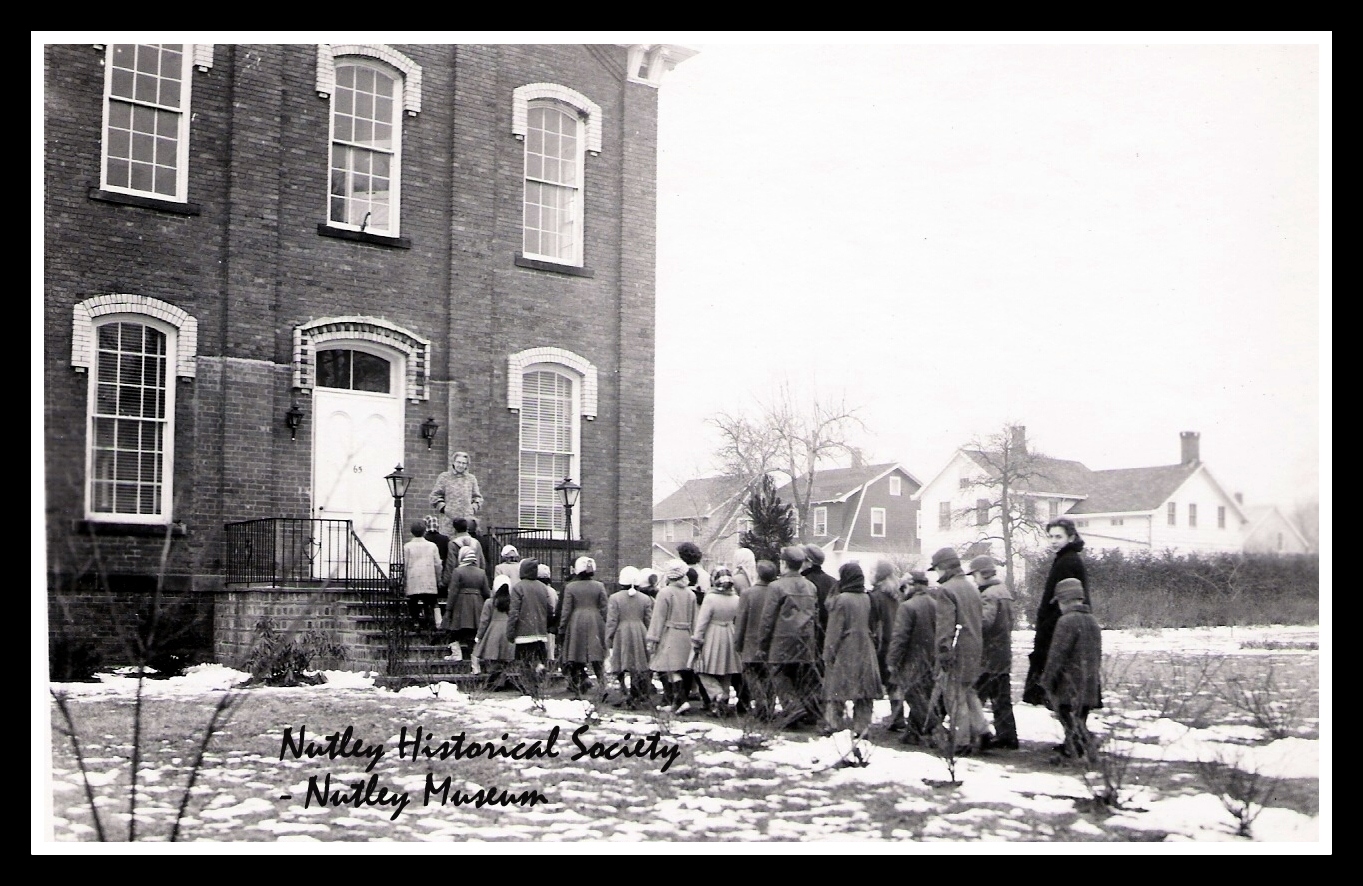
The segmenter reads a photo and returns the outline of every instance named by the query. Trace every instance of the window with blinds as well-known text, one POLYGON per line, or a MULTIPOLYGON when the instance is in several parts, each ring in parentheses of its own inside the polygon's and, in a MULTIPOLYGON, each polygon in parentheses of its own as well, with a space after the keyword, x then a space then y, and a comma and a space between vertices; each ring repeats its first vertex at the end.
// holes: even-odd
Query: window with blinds
POLYGON ((537 370, 524 373, 520 414, 520 458, 518 526, 565 531, 563 506, 554 487, 565 478, 574 475, 575 445, 574 437, 575 391, 572 379, 554 371, 537 370))

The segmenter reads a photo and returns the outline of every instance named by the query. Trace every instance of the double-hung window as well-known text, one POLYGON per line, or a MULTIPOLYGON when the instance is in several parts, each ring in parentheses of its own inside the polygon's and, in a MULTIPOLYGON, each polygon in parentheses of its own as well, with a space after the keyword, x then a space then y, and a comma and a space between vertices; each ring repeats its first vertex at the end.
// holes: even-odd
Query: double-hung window
POLYGON ((101 187, 108 191, 179 202, 187 201, 190 79, 191 63, 190 46, 182 44, 109 44, 106 59, 101 187))
POLYGON ((555 101, 543 100, 529 103, 525 141, 523 253, 526 257, 577 266, 583 265, 583 231, 584 121, 577 109, 555 101))
POLYGON ((171 447, 174 406, 174 361, 176 352, 176 330, 141 317, 114 314, 93 327, 95 349, 88 401, 88 424, 87 515, 92 519, 137 523, 168 523, 171 511, 171 447))
POLYGON ((402 107, 402 76, 381 63, 360 57, 341 57, 335 61, 335 82, 331 108, 331 148, 328 225, 381 235, 397 236, 399 231, 402 107))
POLYGON ((816 537, 825 537, 828 533, 828 510, 826 506, 813 507, 813 535, 816 537))
POLYGON ((555 533, 566 531, 564 507, 556 487, 565 478, 576 476, 575 467, 578 449, 577 406, 577 386, 574 379, 553 369, 538 367, 525 372, 522 378, 520 421, 519 524, 522 528, 552 529, 555 533))
POLYGON ((881 538, 886 537, 886 509, 874 507, 870 509, 871 527, 870 531, 872 537, 881 538))

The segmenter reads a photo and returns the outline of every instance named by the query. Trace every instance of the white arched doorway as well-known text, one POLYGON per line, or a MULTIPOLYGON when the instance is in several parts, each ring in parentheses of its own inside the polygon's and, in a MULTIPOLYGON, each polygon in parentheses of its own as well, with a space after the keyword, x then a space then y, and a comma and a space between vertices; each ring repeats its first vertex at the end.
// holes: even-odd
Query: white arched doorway
POLYGON ((373 342, 334 339, 318 346, 315 352, 315 376, 313 392, 314 430, 312 445, 313 516, 322 519, 351 520, 355 532, 377 563, 387 572, 393 528, 393 504, 384 477, 403 461, 406 356, 397 350, 373 342))

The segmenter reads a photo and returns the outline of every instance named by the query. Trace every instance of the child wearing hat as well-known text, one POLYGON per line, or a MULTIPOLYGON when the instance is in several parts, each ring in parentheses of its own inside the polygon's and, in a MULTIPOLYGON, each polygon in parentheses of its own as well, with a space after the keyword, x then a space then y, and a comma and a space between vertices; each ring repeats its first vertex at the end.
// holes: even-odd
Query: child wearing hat
POLYGON ((989 703, 993 714, 993 732, 982 737, 982 749, 996 748, 1016 750, 1019 746, 1011 696, 1012 631, 1014 627, 1013 597, 998 575, 997 565, 992 556, 982 555, 970 560, 969 574, 981 592, 983 650, 980 675, 975 687, 982 704, 989 703))
POLYGON ((1057 755, 1053 762, 1066 758, 1081 758, 1090 755, 1091 741, 1086 722, 1090 710, 1102 707, 1100 677, 1102 657, 1101 628, 1084 599, 1086 590, 1078 579, 1066 578, 1057 583, 1054 598, 1061 610, 1040 683, 1048 695, 1049 704, 1064 728, 1064 742, 1055 748, 1057 755))

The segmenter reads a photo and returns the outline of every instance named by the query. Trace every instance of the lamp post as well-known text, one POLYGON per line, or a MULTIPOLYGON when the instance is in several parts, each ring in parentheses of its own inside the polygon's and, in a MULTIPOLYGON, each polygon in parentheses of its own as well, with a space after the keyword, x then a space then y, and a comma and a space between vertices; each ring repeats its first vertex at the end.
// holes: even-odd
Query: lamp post
POLYGON ((565 514, 565 534, 567 541, 567 564, 564 568, 564 575, 566 580, 573 561, 573 535, 572 512, 578 501, 581 489, 580 485, 573 482, 571 478, 565 477, 562 481, 555 485, 554 490, 559 493, 563 502, 565 514))
POLYGON ((566 536, 570 544, 570 552, 573 539, 572 512, 578 501, 581 489, 580 485, 573 482, 571 478, 566 477, 553 488, 559 493, 563 502, 565 513, 565 526, 566 536))
POLYGON ((392 541, 390 552, 390 581, 394 590, 401 590, 404 579, 402 575, 402 502, 412 478, 404 474, 403 468, 400 463, 385 479, 394 502, 394 521, 392 541))

